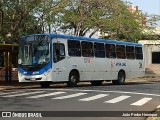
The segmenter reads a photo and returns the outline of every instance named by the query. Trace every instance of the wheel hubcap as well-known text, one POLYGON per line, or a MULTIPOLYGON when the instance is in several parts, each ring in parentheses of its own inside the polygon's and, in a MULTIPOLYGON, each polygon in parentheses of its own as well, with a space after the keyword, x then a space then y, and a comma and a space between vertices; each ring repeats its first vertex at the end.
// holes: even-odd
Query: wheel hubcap
POLYGON ((119 81, 123 82, 124 80, 124 79, 123 75, 120 75, 119 77, 119 81))
POLYGON ((76 77, 75 76, 71 76, 71 82, 74 83, 76 82, 76 77))

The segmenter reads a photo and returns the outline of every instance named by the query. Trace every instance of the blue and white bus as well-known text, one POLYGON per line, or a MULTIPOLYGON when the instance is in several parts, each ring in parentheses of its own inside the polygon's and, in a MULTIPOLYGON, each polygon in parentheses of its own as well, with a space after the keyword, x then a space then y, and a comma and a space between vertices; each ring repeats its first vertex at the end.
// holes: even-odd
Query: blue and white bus
POLYGON ((87 81, 91 82, 92 85, 101 85, 103 81, 111 80, 113 84, 123 84, 127 78, 128 79, 135 77, 139 77, 144 75, 144 65, 143 48, 142 44, 127 42, 112 40, 99 39, 82 37, 71 36, 56 34, 32 34, 34 35, 25 36, 20 39, 18 65, 19 63, 18 72, 19 82, 39 82, 42 87, 49 87, 52 82, 56 83, 57 82, 65 82, 69 86, 76 86, 78 82, 87 81))

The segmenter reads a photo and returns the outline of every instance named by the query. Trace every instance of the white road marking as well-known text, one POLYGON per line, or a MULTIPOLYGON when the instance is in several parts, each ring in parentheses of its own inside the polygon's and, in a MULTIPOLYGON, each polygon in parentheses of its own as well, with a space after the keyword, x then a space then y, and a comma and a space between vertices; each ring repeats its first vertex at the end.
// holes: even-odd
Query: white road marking
MULTIPOLYGON (((95 92, 108 93, 115 93, 126 94, 130 94, 141 95, 154 96, 159 97, 160 95, 160 94, 154 94, 146 93, 132 92, 118 91, 110 91, 96 90, 88 90, 74 89, 44 89, 50 91, 56 90, 63 91, 72 91, 76 92, 74 91, 83 92, 95 92)), ((45 90, 43 89, 29 89, 32 90, 45 90)))
POLYGON ((64 96, 52 98, 53 99, 64 99, 71 98, 83 95, 88 94, 86 93, 75 93, 77 94, 73 94, 64 96))
POLYGON ((99 95, 92 96, 87 98, 79 99, 79 101, 89 101, 98 99, 109 95, 107 94, 97 94, 99 95))
POLYGON ((37 91, 35 92, 23 93, 22 93, 11 95, 1 96, 4 97, 12 97, 21 96, 34 94, 38 93, 42 93, 46 91, 37 91))
POLYGON ((25 91, 15 91, 17 92, 12 92, 0 93, 0 95, 5 95, 17 93, 23 92, 25 91))
POLYGON ((160 109, 160 105, 156 107, 158 108, 156 109, 160 109))
POLYGON ((29 98, 39 98, 49 96, 57 95, 62 94, 67 92, 54 92, 52 93, 44 94, 32 96, 30 97, 26 97, 29 98))
POLYGON ((103 102, 105 103, 116 103, 126 99, 132 96, 120 96, 118 97, 117 97, 113 99, 103 102))
POLYGON ((146 103, 152 99, 153 98, 145 98, 147 97, 143 98, 134 103, 133 103, 130 105, 140 106, 144 105, 146 103))

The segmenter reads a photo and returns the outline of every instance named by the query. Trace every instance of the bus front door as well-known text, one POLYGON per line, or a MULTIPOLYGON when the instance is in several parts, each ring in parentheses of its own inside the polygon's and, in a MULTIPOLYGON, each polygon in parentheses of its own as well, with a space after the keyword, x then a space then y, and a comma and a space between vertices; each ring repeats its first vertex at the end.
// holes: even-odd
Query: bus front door
POLYGON ((53 70, 54 74, 53 78, 57 79, 54 81, 64 81, 65 77, 66 79, 65 73, 65 69, 66 71, 65 66, 65 47, 63 43, 55 42, 57 43, 53 43, 53 58, 54 66, 53 64, 54 69, 53 70))

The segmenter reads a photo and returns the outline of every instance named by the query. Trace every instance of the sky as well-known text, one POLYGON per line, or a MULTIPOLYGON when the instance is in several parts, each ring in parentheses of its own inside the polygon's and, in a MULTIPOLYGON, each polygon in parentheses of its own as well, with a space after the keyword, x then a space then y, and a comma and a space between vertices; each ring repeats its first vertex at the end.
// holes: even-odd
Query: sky
POLYGON ((140 11, 141 9, 143 14, 144 13, 153 14, 160 15, 160 0, 122 0, 124 1, 128 1, 132 3, 132 6, 138 6, 140 11))

